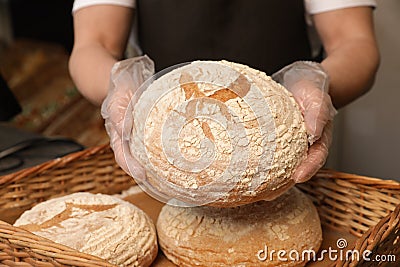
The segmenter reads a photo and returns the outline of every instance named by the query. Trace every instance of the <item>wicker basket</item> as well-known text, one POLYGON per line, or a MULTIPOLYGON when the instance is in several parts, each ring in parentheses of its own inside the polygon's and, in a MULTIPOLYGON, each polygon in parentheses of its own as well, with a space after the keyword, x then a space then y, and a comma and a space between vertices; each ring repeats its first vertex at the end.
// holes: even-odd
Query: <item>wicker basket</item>
POLYGON ((297 186, 311 197, 318 210, 322 224, 328 228, 343 232, 347 232, 356 237, 357 239, 354 246, 349 249, 356 250, 361 253, 367 250, 372 251, 369 259, 375 259, 375 256, 385 256, 387 261, 371 261, 367 262, 361 257, 357 259, 338 258, 331 266, 400 266, 400 183, 390 180, 385 180, 327 170, 321 170, 315 177, 306 183, 297 186))
MULTIPOLYGON (((0 265, 13 266, 114 266, 99 258, 82 253, 40 237, 14 226, 10 225, 22 212, 41 202, 50 198, 81 191, 111 194, 118 193, 134 185, 134 181, 128 176, 116 165, 111 149, 107 146, 100 146, 81 151, 53 161, 0 178, 0 265)), ((380 262, 374 261, 367 262, 362 260, 352 259, 340 259, 330 264, 336 266, 400 266, 400 183, 394 181, 384 180, 326 170, 322 170, 307 183, 298 186, 312 198, 318 209, 323 226, 351 234, 356 240, 354 248, 361 252, 368 250, 372 251, 372 255, 394 255, 397 261, 380 262)))

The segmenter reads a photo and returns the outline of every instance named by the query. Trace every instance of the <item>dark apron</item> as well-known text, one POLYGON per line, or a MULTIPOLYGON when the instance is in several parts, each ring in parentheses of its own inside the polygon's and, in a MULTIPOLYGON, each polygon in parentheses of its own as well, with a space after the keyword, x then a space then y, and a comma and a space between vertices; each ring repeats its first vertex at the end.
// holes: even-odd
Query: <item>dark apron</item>
POLYGON ((307 29, 304 16, 305 12, 302 0, 137 0, 137 20, 139 44, 145 54, 149 55, 156 63, 156 69, 160 70, 175 64, 199 59, 208 60, 218 60, 223 59, 245 64, 264 71, 270 74, 297 60, 311 60, 311 50, 307 35, 307 29))

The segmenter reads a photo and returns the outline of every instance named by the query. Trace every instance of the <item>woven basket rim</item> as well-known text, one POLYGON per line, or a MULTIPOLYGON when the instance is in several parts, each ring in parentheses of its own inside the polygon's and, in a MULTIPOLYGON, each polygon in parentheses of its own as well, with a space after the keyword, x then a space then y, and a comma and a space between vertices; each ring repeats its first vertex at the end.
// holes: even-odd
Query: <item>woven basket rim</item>
MULTIPOLYGON (((39 165, 28 168, 9 174, 0 177, 0 185, 11 182, 17 181, 32 173, 41 173, 47 170, 57 166, 62 166, 74 160, 90 156, 106 150, 110 149, 110 144, 105 144, 101 145, 87 148, 81 151, 75 152, 62 157, 51 160, 43 163, 39 165)), ((367 185, 372 186, 379 189, 391 189, 400 190, 400 182, 392 179, 383 179, 375 177, 371 177, 362 175, 354 174, 324 168, 318 171, 315 175, 316 178, 338 179, 338 178, 363 185, 367 185)))
POLYGON ((0 232, 0 238, 6 238, 9 236, 14 236, 9 241, 34 251, 38 254, 42 254, 48 256, 47 254, 51 253, 56 257, 60 259, 74 261, 78 260, 83 263, 84 261, 88 264, 94 264, 97 266, 102 266, 113 267, 116 266, 99 257, 86 253, 80 252, 77 250, 37 235, 22 228, 7 223, 0 220, 0 226, 3 230, 5 229, 7 231, 0 232))
POLYGON ((14 182, 24 178, 26 176, 33 173, 41 173, 56 166, 61 166, 66 164, 77 159, 87 157, 96 154, 101 151, 109 149, 109 144, 105 144, 97 146, 88 148, 83 150, 66 155, 62 157, 56 158, 45 162, 35 166, 20 170, 16 172, 0 176, 0 186, 5 183, 14 182))
POLYGON ((365 185, 372 186, 378 189, 383 189, 400 190, 400 181, 395 180, 391 179, 384 179, 375 177, 371 177, 363 175, 353 174, 324 168, 319 170, 315 175, 315 178, 339 179, 347 180, 353 183, 356 183, 361 185, 365 185))

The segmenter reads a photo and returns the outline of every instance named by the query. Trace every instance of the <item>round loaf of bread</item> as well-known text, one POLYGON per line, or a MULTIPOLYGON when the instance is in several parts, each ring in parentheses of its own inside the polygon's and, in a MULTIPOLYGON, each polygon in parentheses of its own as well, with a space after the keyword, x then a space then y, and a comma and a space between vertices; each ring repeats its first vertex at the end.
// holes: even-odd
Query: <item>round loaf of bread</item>
POLYGON ((273 201, 261 201, 237 207, 227 208, 220 208, 204 206, 200 207, 180 207, 165 205, 160 214, 156 225, 160 247, 168 259, 179 266, 244 266, 248 267, 269 266, 303 266, 318 250, 322 241, 322 232, 319 217, 316 209, 306 195, 294 187, 273 201))
POLYGON ((291 93, 264 73, 240 64, 223 61, 196 61, 170 71, 151 82, 139 97, 135 96, 135 102, 131 104, 133 114, 128 112, 125 120, 133 122, 124 139, 129 141, 125 152, 129 163, 130 156, 143 165, 146 175, 133 172, 133 176, 146 192, 164 202, 174 199, 193 205, 205 205, 225 207, 241 205, 263 199, 274 199, 295 184, 290 178, 300 161, 305 157, 308 147, 306 130, 301 112, 291 93))
POLYGON ((115 265, 122 266, 149 266, 157 256, 158 248, 156 233, 154 225, 150 218, 141 210, 130 203, 109 195, 85 193, 81 192, 49 200, 37 205, 30 210, 24 212, 14 225, 22 228, 60 244, 68 246, 81 252, 100 257, 115 265))

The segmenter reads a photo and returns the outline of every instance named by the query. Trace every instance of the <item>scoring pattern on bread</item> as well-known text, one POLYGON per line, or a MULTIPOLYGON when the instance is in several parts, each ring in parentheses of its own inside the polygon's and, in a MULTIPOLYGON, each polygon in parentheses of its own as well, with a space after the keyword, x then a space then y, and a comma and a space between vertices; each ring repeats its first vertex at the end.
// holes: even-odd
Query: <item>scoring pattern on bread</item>
POLYGON ((244 266, 249 267, 254 266, 303 266, 308 259, 301 258, 301 252, 308 250, 318 251, 322 241, 322 232, 319 217, 316 209, 306 195, 296 188, 293 188, 275 200, 271 201, 261 201, 233 208, 199 207, 188 208, 165 205, 158 218, 157 227, 160 247, 169 260, 180 266, 244 266), (285 250, 287 259, 290 251, 296 251, 300 254, 297 260, 280 261, 275 253, 270 259, 269 252, 285 250), (265 253, 268 254, 264 260, 265 253))
POLYGON ((263 199, 273 199, 295 184, 290 178, 300 161, 305 157, 308 147, 306 130, 301 112, 291 93, 264 73, 241 64, 224 61, 196 61, 189 64, 170 71, 151 83, 138 100, 132 114, 126 114, 133 117, 133 125, 130 138, 130 153, 143 164, 147 172, 147 178, 139 177, 139 184, 152 187, 150 191, 196 205, 235 206, 263 199))
POLYGON ((158 249, 155 227, 150 218, 141 210, 129 202, 108 195, 87 193, 82 192, 48 200, 37 205, 30 210, 24 212, 14 225, 25 229, 35 234, 49 239, 53 241, 70 247, 82 252, 97 256, 119 266, 149 266, 156 256, 158 249))

